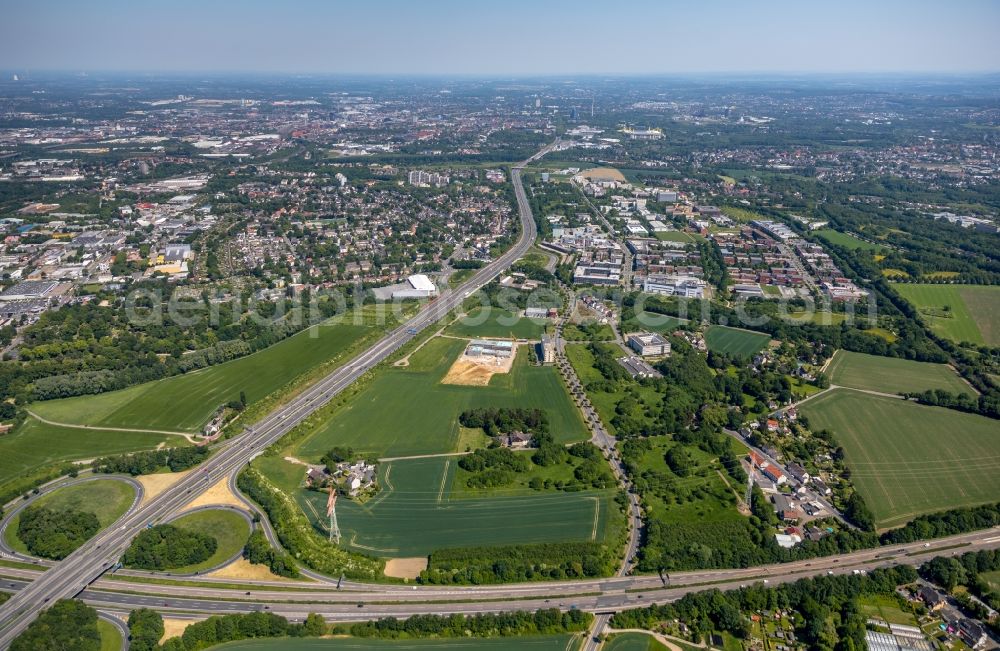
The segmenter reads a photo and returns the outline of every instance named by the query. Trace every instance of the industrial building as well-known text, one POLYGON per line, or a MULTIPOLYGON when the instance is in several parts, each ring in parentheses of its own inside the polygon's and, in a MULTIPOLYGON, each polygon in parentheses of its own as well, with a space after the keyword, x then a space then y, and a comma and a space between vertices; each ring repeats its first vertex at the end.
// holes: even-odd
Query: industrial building
POLYGON ((661 334, 641 332, 627 335, 627 342, 630 348, 643 357, 654 356, 660 356, 669 354, 671 349, 671 344, 661 334))
POLYGON ((490 356, 500 358, 508 358, 512 356, 514 351, 514 342, 506 340, 473 339, 468 345, 465 351, 466 356, 473 357, 490 356))

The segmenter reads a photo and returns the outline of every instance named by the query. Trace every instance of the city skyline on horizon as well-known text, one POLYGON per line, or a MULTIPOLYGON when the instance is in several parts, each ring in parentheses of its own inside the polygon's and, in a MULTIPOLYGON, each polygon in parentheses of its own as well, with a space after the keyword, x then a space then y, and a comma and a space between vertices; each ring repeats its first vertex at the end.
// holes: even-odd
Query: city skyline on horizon
POLYGON ((1000 42, 992 36, 1000 21, 1000 2, 965 0, 942 10, 939 4, 925 0, 910 3, 893 0, 875 6, 855 0, 833 5, 803 5, 783 0, 750 10, 743 4, 723 0, 696 5, 638 0, 608 10, 603 3, 557 1, 538 6, 519 0, 497 7, 446 0, 430 3, 381 0, 376 6, 296 0, 279 5, 262 1, 203 3, 184 0, 156 7, 109 0, 94 5, 54 0, 8 8, 0 32, 0 69, 12 71, 86 71, 172 73, 236 73, 324 75, 541 77, 546 76, 619 76, 939 74, 980 74, 1000 71, 1000 42))

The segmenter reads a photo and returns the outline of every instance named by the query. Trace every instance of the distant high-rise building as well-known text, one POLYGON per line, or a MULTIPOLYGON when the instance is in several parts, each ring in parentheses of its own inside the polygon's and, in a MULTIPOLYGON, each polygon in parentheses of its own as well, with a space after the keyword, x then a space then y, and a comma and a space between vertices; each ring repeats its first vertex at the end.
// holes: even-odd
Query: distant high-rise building
POLYGON ((572 107, 570 113, 570 119, 572 120, 576 120, 578 116, 577 110, 576 107, 572 107))
POLYGON ((536 98, 535 103, 535 108, 540 108, 541 105, 540 98, 536 98))

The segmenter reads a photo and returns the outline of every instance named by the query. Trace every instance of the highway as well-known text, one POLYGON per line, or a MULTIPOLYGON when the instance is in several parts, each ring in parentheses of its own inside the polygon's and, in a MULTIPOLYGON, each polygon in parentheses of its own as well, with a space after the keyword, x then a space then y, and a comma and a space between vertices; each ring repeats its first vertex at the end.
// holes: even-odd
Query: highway
MULTIPOLYGON (((208 460, 165 492, 136 507, 60 563, 43 563, 45 571, 0 566, 0 590, 16 592, 0 609, 0 649, 6 648, 39 612, 56 599, 77 596, 104 611, 125 612, 144 605, 169 614, 247 612, 266 609, 297 620, 314 611, 333 621, 354 621, 390 615, 400 617, 422 613, 473 613, 548 607, 579 608, 599 615, 592 632, 602 632, 610 614, 622 609, 669 601, 694 591, 712 588, 726 589, 758 581, 777 583, 815 575, 841 574, 901 563, 918 564, 934 556, 1000 547, 1000 527, 931 541, 864 550, 838 556, 762 567, 677 573, 664 582, 657 576, 625 576, 639 541, 635 527, 619 574, 612 578, 483 586, 410 586, 346 582, 338 590, 335 580, 309 572, 303 573, 315 582, 290 585, 286 583, 245 581, 255 587, 248 593, 217 585, 200 576, 179 584, 136 583, 145 573, 123 571, 134 580, 104 574, 117 562, 133 538, 146 524, 164 522, 178 515, 188 503, 223 477, 233 486, 236 474, 255 456, 360 377, 463 302, 466 297, 486 284, 527 251, 536 237, 535 224, 519 174, 525 164, 549 152, 555 142, 511 170, 522 230, 520 239, 512 249, 482 269, 456 291, 445 291, 406 323, 389 332, 375 344, 250 427, 243 434, 220 444, 208 460)), ((614 456, 610 438, 597 421, 593 439, 614 456)), ((274 545, 278 543, 265 517, 260 525, 274 545)), ((631 515, 638 516, 638 499, 632 494, 631 515)), ((621 473, 618 457, 612 456, 612 468, 621 473)), ((596 648, 592 634, 584 648, 596 648)))
POLYGON ((391 331, 369 348, 284 404, 241 434, 221 445, 216 452, 195 471, 142 507, 126 515, 113 526, 100 533, 0 607, 0 648, 7 648, 15 637, 28 626, 34 616, 51 602, 78 594, 116 563, 127 548, 132 538, 147 524, 161 522, 221 478, 235 473, 265 448, 291 430, 309 415, 416 336, 423 328, 438 321, 527 252, 537 236, 536 226, 520 177, 522 167, 548 153, 557 140, 511 170, 521 225, 521 234, 517 243, 508 251, 476 272, 467 282, 455 290, 444 290, 409 321, 391 331))

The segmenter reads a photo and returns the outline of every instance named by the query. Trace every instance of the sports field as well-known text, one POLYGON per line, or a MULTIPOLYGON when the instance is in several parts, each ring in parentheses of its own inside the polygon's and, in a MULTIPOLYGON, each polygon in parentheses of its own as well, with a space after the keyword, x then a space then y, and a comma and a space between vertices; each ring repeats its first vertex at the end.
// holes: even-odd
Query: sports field
POLYGON ((955 285, 935 284, 894 284, 894 288, 919 311, 925 323, 938 335, 959 343, 967 342, 1000 347, 1000 286, 955 285))
POLYGON ((689 322, 685 319, 646 311, 642 311, 621 324, 622 332, 628 333, 640 331, 648 331, 660 333, 672 332, 682 325, 689 322))
POLYGON ((227 643, 212 648, 221 651, 369 651, 519 651, 523 649, 531 651, 572 651, 578 648, 578 638, 570 635, 515 637, 480 639, 475 638, 386 640, 359 638, 286 638, 249 640, 227 643))
POLYGON ((0 436, 0 486, 7 481, 25 477, 40 468, 72 459, 83 459, 153 448, 162 443, 176 446, 188 444, 182 437, 168 435, 131 432, 118 432, 61 427, 45 424, 29 417, 27 421, 15 431, 0 436))
POLYGON ((207 509, 190 513, 170 522, 173 526, 209 535, 216 539, 218 546, 216 552, 203 563, 169 570, 174 574, 180 574, 198 572, 218 566, 239 553, 245 545, 250 534, 250 526, 246 519, 231 511, 220 509, 207 509))
POLYGON ((477 407, 515 407, 544 409, 549 417, 551 431, 558 442, 570 442, 588 438, 585 426, 555 368, 532 365, 526 350, 519 350, 510 373, 493 375, 488 386, 445 385, 440 382, 467 344, 465 340, 435 337, 410 356, 408 367, 389 366, 379 371, 374 379, 346 404, 320 423, 297 447, 295 455, 303 458, 318 459, 333 446, 348 446, 359 452, 393 457, 458 451, 460 447, 458 417, 463 411, 477 407))
MULTIPOLYGON (((386 557, 410 557, 427 555, 438 549, 456 547, 603 540, 613 506, 613 491, 545 492, 528 495, 452 499, 452 482, 457 462, 455 456, 384 462, 379 465, 380 494, 363 505, 344 498, 337 503, 338 522, 343 538, 342 546, 354 551, 386 557)), ((326 493, 301 490, 296 492, 296 499, 312 522, 325 527, 326 493)))
POLYGON ((705 341, 709 350, 721 353, 745 356, 750 356, 758 352, 767 346, 770 340, 770 335, 729 327, 712 325, 705 332, 705 341))
POLYGON ((804 404, 799 409, 808 416, 812 430, 830 429, 845 451, 852 482, 865 498, 880 527, 887 528, 902 525, 917 515, 962 506, 1000 501, 1000 437, 995 421, 981 416, 838 388, 804 404))
POLYGON ((974 393, 968 384, 961 379, 955 371, 945 364, 937 364, 838 350, 827 367, 826 373, 832 384, 859 389, 889 393, 919 392, 940 389, 955 393, 974 393))
POLYGON ((446 334, 463 337, 488 337, 522 339, 540 339, 544 331, 545 321, 524 318, 515 313, 495 307, 487 308, 477 307, 450 325, 446 330, 446 334))
POLYGON ((219 406, 238 398, 243 390, 249 404, 259 400, 288 383, 301 374, 348 351, 355 342, 374 330, 374 326, 338 324, 315 326, 254 354, 215 366, 114 392, 41 402, 32 405, 32 409, 42 417, 55 422, 102 426, 192 432, 197 432, 219 406))
MULTIPOLYGON (((134 501, 135 491, 131 485, 123 481, 108 478, 89 481, 61 488, 41 497, 34 502, 33 506, 43 506, 54 509, 69 509, 77 511, 95 513, 102 528, 111 524, 127 511, 134 501)), ((18 551, 25 552, 26 548, 17 538, 17 530, 20 514, 14 516, 5 531, 6 542, 18 551)))
POLYGON ((880 248, 878 245, 865 241, 852 235, 831 229, 823 229, 815 231, 818 236, 829 243, 851 249, 876 250, 880 248))

